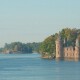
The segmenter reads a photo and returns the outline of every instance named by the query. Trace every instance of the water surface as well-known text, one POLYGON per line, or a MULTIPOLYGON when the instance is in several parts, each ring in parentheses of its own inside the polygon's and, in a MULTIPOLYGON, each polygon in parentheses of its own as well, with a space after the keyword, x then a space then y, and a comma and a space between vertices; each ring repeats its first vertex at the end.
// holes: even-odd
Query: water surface
POLYGON ((80 80, 80 61, 68 61, 60 60, 62 61, 53 60, 49 60, 40 58, 40 55, 38 54, 0 54, 0 80, 80 80))

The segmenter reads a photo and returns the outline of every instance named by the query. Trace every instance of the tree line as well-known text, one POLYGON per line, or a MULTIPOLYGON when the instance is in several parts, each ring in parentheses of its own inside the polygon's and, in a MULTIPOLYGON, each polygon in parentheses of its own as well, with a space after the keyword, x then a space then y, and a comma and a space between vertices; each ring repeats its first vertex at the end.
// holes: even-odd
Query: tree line
POLYGON ((55 42, 59 34, 60 34, 63 42, 64 42, 64 38, 67 42, 67 44, 63 46, 75 46, 75 42, 77 37, 78 37, 80 42, 80 29, 75 29, 77 28, 72 29, 68 28, 65 28, 63 29, 57 33, 54 34, 48 37, 42 42, 36 43, 37 42, 29 43, 25 43, 27 44, 20 42, 13 42, 9 44, 7 43, 4 44, 6 45, 2 48, 0 48, 0 52, 7 53, 5 52, 19 53, 17 52, 22 53, 30 53, 37 52, 42 53, 40 54, 44 57, 47 53, 47 56, 55 56, 56 52, 56 46, 55 42))
POLYGON ((36 42, 30 43, 25 43, 27 44, 20 42, 13 42, 9 44, 7 43, 6 42, 4 47, 0 49, 0 52, 5 53, 29 53, 38 52, 38 49, 40 45, 40 43, 34 43, 36 42))

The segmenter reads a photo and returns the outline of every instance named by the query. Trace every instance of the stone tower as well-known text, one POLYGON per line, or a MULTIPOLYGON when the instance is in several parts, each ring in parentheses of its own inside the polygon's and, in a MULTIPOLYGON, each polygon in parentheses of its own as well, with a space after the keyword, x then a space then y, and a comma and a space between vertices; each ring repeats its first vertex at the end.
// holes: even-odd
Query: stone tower
POLYGON ((57 39, 56 42, 56 58, 63 58, 63 46, 60 34, 59 34, 57 39))
POLYGON ((75 58, 80 58, 80 49, 79 51, 80 48, 79 43, 79 39, 77 37, 75 47, 75 58))

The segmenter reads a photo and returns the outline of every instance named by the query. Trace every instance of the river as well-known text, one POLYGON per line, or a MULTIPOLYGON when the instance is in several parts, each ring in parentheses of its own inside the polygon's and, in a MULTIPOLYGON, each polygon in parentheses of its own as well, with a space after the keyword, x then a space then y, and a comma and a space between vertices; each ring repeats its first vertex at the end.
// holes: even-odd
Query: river
POLYGON ((33 53, 35 54, 0 54, 0 80, 80 80, 80 61, 76 61, 62 60, 61 61, 53 60, 42 59, 39 54, 33 53))

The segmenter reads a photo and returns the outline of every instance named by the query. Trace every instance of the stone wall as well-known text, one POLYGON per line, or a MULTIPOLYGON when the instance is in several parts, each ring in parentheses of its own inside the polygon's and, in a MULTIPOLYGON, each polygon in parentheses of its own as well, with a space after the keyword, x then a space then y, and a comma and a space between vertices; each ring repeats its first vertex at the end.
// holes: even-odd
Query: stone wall
POLYGON ((75 51, 73 47, 71 46, 70 47, 66 47, 64 48, 64 52, 63 55, 64 53, 64 58, 75 58, 75 51))

